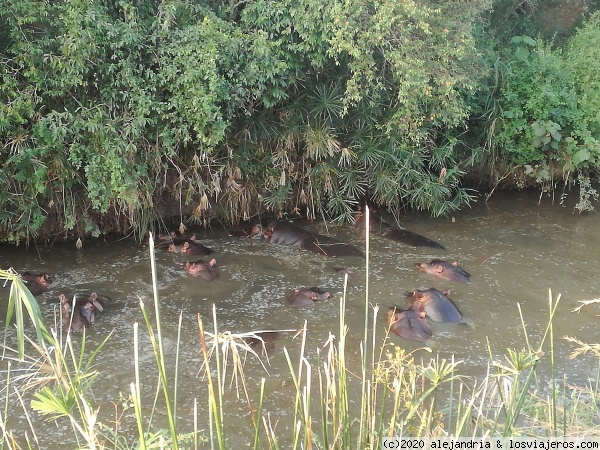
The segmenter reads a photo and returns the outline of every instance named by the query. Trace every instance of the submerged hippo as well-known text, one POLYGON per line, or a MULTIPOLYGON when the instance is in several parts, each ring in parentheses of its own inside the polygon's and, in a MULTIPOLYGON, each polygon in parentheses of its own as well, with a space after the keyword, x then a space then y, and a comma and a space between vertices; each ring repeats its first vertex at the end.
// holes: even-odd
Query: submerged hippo
POLYGON ((295 245, 302 246, 304 242, 312 239, 313 234, 293 224, 280 221, 272 221, 263 229, 263 238, 271 243, 280 244, 295 245))
POLYGON ((216 261, 214 258, 209 261, 200 260, 193 262, 185 262, 183 265, 184 269, 189 275, 200 278, 205 281, 212 281, 218 277, 219 275, 218 269, 216 267, 216 261))
POLYGON ((191 255, 207 255, 213 252, 211 249, 204 246, 198 242, 194 240, 187 240, 180 243, 178 242, 173 242, 169 243, 167 248, 167 252, 172 253, 179 253, 191 255))
POLYGON ((275 347, 275 342, 279 337, 279 332, 275 331, 259 331, 261 332, 256 332, 243 338, 250 348, 255 351, 260 350, 264 353, 273 350, 275 347))
POLYGON ((34 297, 38 296, 47 291, 50 282, 48 274, 44 273, 36 275, 29 272, 25 272, 20 275, 20 277, 25 283, 27 287, 31 293, 34 297))
MULTIPOLYGON (((406 230, 394 227, 386 223, 376 214, 375 210, 371 210, 369 217, 369 232, 378 234, 388 239, 415 247, 425 247, 436 248, 444 250, 445 248, 440 244, 419 234, 406 230)), ((355 226, 360 229, 364 230, 367 227, 365 214, 363 213, 361 209, 355 217, 355 226)))
POLYGON ((331 237, 312 233, 291 223, 280 221, 271 221, 264 229, 260 228, 251 232, 256 233, 262 232, 263 238, 271 243, 292 245, 301 247, 312 252, 332 257, 341 256, 363 256, 362 252, 353 246, 339 241, 331 237))
POLYGON ((211 249, 204 246, 200 243, 195 241, 187 241, 182 244, 180 249, 180 253, 184 254, 195 255, 207 255, 213 252, 211 249))
POLYGON ((429 274, 437 276, 445 280, 461 282, 469 282, 470 278, 470 274, 458 266, 457 262, 449 262, 438 259, 434 259, 429 263, 424 262, 415 264, 420 270, 429 274))
POLYGON ((338 276, 344 278, 347 274, 348 278, 353 277, 354 273, 354 272, 346 267, 344 266, 337 266, 337 265, 333 267, 333 269, 338 276))
POLYGON ((407 310, 404 310, 398 307, 390 307, 387 313, 387 321, 389 329, 396 334, 407 339, 422 342, 432 336, 432 331, 430 325, 424 317, 417 309, 411 308, 407 310))
POLYGON ((416 309, 421 312, 425 312, 428 317, 435 322, 460 322, 462 319, 462 315, 455 304, 447 296, 450 291, 440 291, 434 288, 426 290, 417 290, 405 293, 411 307, 416 309))
POLYGON ((105 304, 108 300, 108 297, 94 293, 89 294, 77 293, 71 299, 67 298, 64 294, 60 294, 59 298, 61 305, 61 312, 63 331, 67 331, 79 332, 93 324, 98 314, 104 310, 105 304))
POLYGON ((247 226, 243 228, 238 228, 230 230, 229 233, 232 236, 237 237, 256 238, 262 236, 263 224, 261 223, 256 223, 251 226, 247 226))
POLYGON ((331 297, 331 293, 324 291, 317 287, 310 287, 308 288, 299 288, 295 289, 295 293, 289 297, 288 302, 294 306, 300 307, 307 306, 311 305, 318 301, 327 299, 331 297))
POLYGON ((156 248, 162 248, 166 249, 170 244, 174 244, 179 249, 184 242, 192 242, 196 240, 196 235, 189 233, 181 233, 177 231, 173 231, 168 234, 163 234, 161 233, 156 236, 154 246, 156 248))

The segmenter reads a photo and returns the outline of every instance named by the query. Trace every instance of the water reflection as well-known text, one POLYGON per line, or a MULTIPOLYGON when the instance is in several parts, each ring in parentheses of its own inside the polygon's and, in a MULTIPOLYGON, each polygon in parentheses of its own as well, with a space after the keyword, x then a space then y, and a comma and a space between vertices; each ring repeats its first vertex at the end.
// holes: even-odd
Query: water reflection
MULTIPOLYGON (((596 367, 592 358, 568 359, 573 346, 558 338, 567 335, 589 342, 597 342, 597 306, 591 305, 578 314, 572 312, 580 301, 599 297, 600 238, 597 213, 578 215, 569 207, 553 206, 546 197, 538 205, 538 193, 498 193, 487 203, 480 202, 450 218, 432 219, 418 214, 402 218, 402 226, 442 243, 447 250, 408 247, 376 236, 371 241, 369 292, 371 305, 380 304, 375 340, 383 338, 387 306, 407 304, 403 292, 427 288, 447 289, 465 317, 463 324, 432 324, 433 337, 426 341, 436 355, 463 361, 460 373, 479 378, 487 373, 488 345, 495 356, 503 355, 505 348, 524 348, 525 341, 517 304, 521 308, 531 343, 535 346, 544 334, 549 314, 549 289, 561 298, 554 326, 557 376, 564 373, 569 383, 582 384, 596 367), (442 280, 417 270, 414 264, 437 258, 457 262, 472 275, 468 284, 442 280)), ((354 273, 349 282, 346 307, 348 363, 355 374, 360 372, 360 348, 365 320, 365 260, 359 257, 329 258, 294 247, 274 245, 250 239, 230 237, 225 230, 199 231, 200 242, 213 249, 221 276, 210 283, 188 276, 183 269, 184 261, 197 258, 162 252, 156 253, 161 317, 166 352, 174 359, 179 350, 178 408, 180 422, 190 430, 195 397, 205 404, 196 405, 206 418, 205 385, 197 376, 202 362, 198 332, 198 316, 204 320, 206 329, 213 330, 212 308, 214 304, 219 329, 240 332, 255 330, 300 329, 306 323, 309 331, 306 352, 313 363, 332 333, 338 335, 343 280, 334 271, 336 265, 348 266, 354 273), (333 297, 308 308, 295 308, 286 301, 296 287, 318 286, 331 292, 333 297), (182 317, 182 344, 177 348, 178 321, 182 317)), ((127 393, 133 378, 133 323, 143 323, 139 305, 141 300, 153 315, 150 263, 147 249, 129 241, 97 241, 77 250, 74 244, 57 244, 49 248, 2 247, 0 264, 35 273, 46 272, 53 278, 49 290, 39 298, 46 322, 51 325, 59 293, 99 292, 113 299, 87 335, 90 351, 112 332, 111 340, 96 362, 100 375, 92 390, 104 421, 114 420, 112 402, 118 403, 120 393, 127 393)), ((294 332, 284 332, 274 344, 267 373, 258 362, 248 357, 245 368, 253 402, 257 402, 259 380, 266 377, 265 406, 282 433, 291 426, 294 392, 283 348, 288 348, 294 362, 298 359, 300 343, 294 332)), ((144 326, 140 326, 142 382, 147 389, 146 405, 152 404, 157 383, 154 357, 144 326)), ((295 222, 321 235, 329 231, 338 239, 364 249, 363 237, 350 228, 295 222)), ((233 417, 247 416, 248 405, 231 394, 227 414, 233 417)), ((36 427, 48 428, 48 436, 60 436, 66 431, 33 417, 36 427)), ((421 345, 392 335, 389 341, 412 351, 421 345)), ((10 420, 25 424, 25 417, 14 417, 10 420)), ((421 351, 423 359, 432 355, 421 351)))

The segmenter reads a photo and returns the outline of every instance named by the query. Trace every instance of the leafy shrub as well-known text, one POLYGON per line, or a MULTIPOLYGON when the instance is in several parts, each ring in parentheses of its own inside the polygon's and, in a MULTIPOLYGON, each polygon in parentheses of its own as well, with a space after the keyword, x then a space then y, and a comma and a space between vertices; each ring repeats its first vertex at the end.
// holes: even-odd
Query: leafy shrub
POLYGON ((523 173, 532 177, 535 182, 546 183, 554 179, 555 171, 561 171, 566 178, 574 171, 588 168, 595 164, 599 145, 588 128, 589 118, 580 106, 581 96, 578 91, 578 83, 572 71, 568 60, 559 49, 552 49, 549 44, 537 41, 525 36, 518 36, 512 39, 513 48, 512 59, 504 76, 504 81, 500 87, 501 124, 495 135, 495 144, 499 146, 505 165, 523 167, 523 173))
POLYGON ((3 26, 0 71, 0 161, 4 169, 0 199, 0 238, 17 241, 41 234, 67 230, 77 237, 90 229, 105 231, 120 229, 124 220, 143 232, 159 203, 170 204, 174 199, 199 220, 217 216, 231 223, 269 209, 279 213, 300 212, 312 217, 325 213, 347 221, 356 202, 366 197, 391 207, 412 207, 443 215, 471 200, 460 184, 462 168, 455 148, 460 144, 455 137, 469 116, 468 100, 482 73, 471 32, 489 5, 442 1, 434 7, 425 2, 411 1, 389 4, 374 2, 332 3, 328 9, 316 1, 253 2, 243 5, 206 5, 188 1, 172 3, 88 1, 50 2, 0 0, 0 22, 3 26))

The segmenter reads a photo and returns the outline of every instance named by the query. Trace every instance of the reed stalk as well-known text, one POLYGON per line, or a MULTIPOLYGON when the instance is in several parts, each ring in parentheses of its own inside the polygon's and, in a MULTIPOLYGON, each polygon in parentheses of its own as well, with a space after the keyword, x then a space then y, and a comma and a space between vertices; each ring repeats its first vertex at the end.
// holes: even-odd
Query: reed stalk
POLYGON ((12 371, 11 373, 12 366, 12 362, 8 361, 7 365, 5 385, 4 384, 5 399, 3 408, 0 414, 0 428, 2 432, 2 439, 0 439, 0 450, 4 450, 5 443, 10 446, 8 438, 7 425, 7 421, 9 413, 9 396, 8 394, 12 388, 11 379, 12 371))
POLYGON ((295 389, 294 414, 294 421, 293 448, 296 449, 298 445, 300 437, 300 432, 302 424, 298 417, 305 417, 305 413, 302 410, 302 402, 301 389, 300 385, 302 380, 302 366, 305 359, 305 352, 307 328, 307 323, 305 320, 301 333, 302 338, 300 352, 298 370, 297 374, 294 372, 293 365, 288 350, 284 348, 284 353, 290 372, 295 389))
POLYGON ((261 422, 260 419, 262 416, 262 412, 264 396, 265 378, 261 378, 260 389, 260 394, 258 408, 256 416, 257 416, 257 420, 253 421, 254 426, 255 430, 254 443, 253 447, 255 450, 259 449, 260 441, 259 432, 260 434, 260 426, 261 422))
MULTIPOLYGON (((339 405, 337 409, 339 414, 338 421, 341 433, 341 442, 337 447, 347 449, 351 448, 351 421, 349 408, 348 395, 346 355, 346 343, 347 327, 345 317, 346 304, 347 274, 344 279, 344 289, 342 299, 340 303, 339 337, 337 349, 337 364, 331 364, 337 373, 338 397, 339 405)), ((364 387, 361 387, 361 394, 364 395, 364 387)), ((361 412, 361 422, 363 417, 361 412)), ((358 425, 362 428, 363 424, 358 425)), ((335 356, 335 352, 331 355, 335 356)))
POLYGON ((161 321, 160 320, 160 308, 158 290, 157 276, 153 236, 150 232, 149 241, 150 255, 154 304, 156 327, 156 339, 145 312, 144 315, 155 356, 164 398, 171 435, 172 440, 173 450, 178 450, 179 445, 178 440, 178 436, 175 421, 175 416, 176 412, 171 404, 168 382, 166 372, 166 366, 165 355, 163 345, 161 321))
MULTIPOLYGON (((370 208, 366 205, 364 206, 365 222, 365 292, 364 315, 364 330, 363 344, 364 348, 368 348, 369 298, 369 284, 370 262, 370 208)), ((363 350, 361 353, 362 358, 361 363, 362 374, 361 393, 361 404, 359 428, 359 434, 357 442, 357 450, 364 448, 365 435, 364 424, 366 423, 367 409, 366 398, 365 394, 367 374, 367 355, 363 350)))
MULTIPOLYGON (((198 315, 198 323, 201 346, 204 359, 204 374, 207 380, 208 394, 207 398, 209 409, 213 414, 209 414, 210 426, 210 437, 211 449, 215 448, 214 437, 216 434, 218 448, 222 450, 225 449, 225 437, 223 427, 223 404, 219 381, 215 387, 209 363, 210 359, 204 332, 203 322, 198 315)), ((217 373, 220 378, 220 367, 217 363, 217 373)), ((215 336, 217 331, 215 328, 215 336)))
POLYGON ((178 322, 177 332, 176 349, 175 361, 174 376, 173 401, 173 409, 174 423, 176 429, 177 427, 177 407, 179 371, 180 349, 181 340, 182 322, 183 314, 184 313, 180 312, 178 322))
MULTIPOLYGON (((138 442, 142 450, 146 450, 147 447, 144 429, 141 403, 140 384, 139 346, 138 322, 133 324, 134 330, 134 365, 135 383, 130 383, 130 393, 133 404, 139 438, 138 442)), ((143 311, 143 306, 140 299, 140 307, 143 311)))

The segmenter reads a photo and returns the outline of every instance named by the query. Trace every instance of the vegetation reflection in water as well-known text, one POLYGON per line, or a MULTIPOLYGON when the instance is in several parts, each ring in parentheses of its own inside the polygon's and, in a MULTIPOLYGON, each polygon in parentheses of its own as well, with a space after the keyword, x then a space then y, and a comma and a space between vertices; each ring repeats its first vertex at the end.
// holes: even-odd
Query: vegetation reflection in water
MULTIPOLYGON (((58 424, 69 424, 72 434, 60 446, 73 442, 80 448, 196 448, 209 445, 213 448, 237 448, 241 443, 227 432, 234 426, 244 434, 244 445, 251 441, 253 448, 379 448, 383 436, 449 436, 597 435, 598 399, 597 379, 585 388, 573 388, 557 381, 551 387, 551 395, 542 396, 546 387, 542 379, 560 380, 561 374, 554 373, 554 345, 553 318, 561 295, 554 300, 549 292, 549 322, 538 344, 527 338, 523 349, 507 349, 503 361, 493 357, 490 345, 488 376, 478 382, 461 375, 459 362, 438 357, 418 363, 413 352, 409 353, 398 346, 380 345, 377 334, 379 306, 370 306, 368 291, 369 249, 367 230, 364 340, 361 344, 362 369, 360 375, 352 374, 346 367, 346 277, 336 339, 332 333, 323 350, 317 350, 315 359, 307 354, 307 323, 300 332, 300 352, 297 360, 284 348, 295 395, 292 411, 285 412, 294 419, 292 426, 279 433, 276 414, 266 412, 266 378, 258 386, 248 383, 244 371, 246 358, 256 358, 264 363, 263 349, 249 346, 247 338, 251 337, 264 344, 260 334, 236 334, 217 329, 216 310, 213 305, 213 333, 206 331, 204 321, 198 316, 198 328, 203 358, 200 379, 205 386, 206 397, 194 400, 193 427, 189 429, 178 424, 177 395, 181 346, 187 345, 179 332, 174 360, 163 348, 155 263, 152 241, 150 247, 155 308, 153 318, 140 299, 140 306, 147 329, 147 336, 140 335, 137 322, 133 327, 135 372, 126 401, 134 411, 133 416, 118 415, 124 421, 134 417, 137 436, 124 432, 125 424, 116 422, 113 427, 98 420, 101 407, 89 392, 96 378, 103 375, 93 366, 110 335, 91 353, 86 346, 85 332, 76 345, 70 333, 49 332, 41 322, 38 305, 16 274, 5 271, 0 272, 2 278, 11 282, 7 325, 14 316, 20 334, 25 327, 23 307, 28 312, 36 332, 33 338, 17 334, 17 350, 10 348, 5 337, 4 359, 8 361, 3 393, 5 397, 0 419, 3 448, 47 448, 55 442, 44 442, 45 434, 33 426, 29 415, 40 414, 58 424), (145 404, 140 379, 140 339, 150 339, 155 358, 158 383, 152 405, 145 404), (247 417, 235 420, 225 413, 229 401, 244 401, 248 412, 247 417), (16 429, 8 427, 8 417, 22 413, 28 418, 16 429), (540 377, 541 359, 548 359, 551 374, 540 377), (157 420, 166 416, 166 428, 157 420), (359 402, 353 397, 360 391, 359 402)), ((574 353, 598 352, 597 347, 572 340, 580 348, 574 353)), ((527 330, 521 313, 522 327, 527 337, 527 330)))

